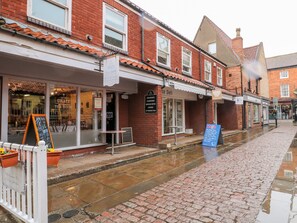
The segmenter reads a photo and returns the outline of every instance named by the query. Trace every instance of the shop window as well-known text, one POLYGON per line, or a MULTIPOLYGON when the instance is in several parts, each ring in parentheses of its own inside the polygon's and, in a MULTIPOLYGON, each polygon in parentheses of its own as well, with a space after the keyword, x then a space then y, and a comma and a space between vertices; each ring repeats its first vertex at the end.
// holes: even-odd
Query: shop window
POLYGON ((182 50, 182 69, 183 73, 190 75, 191 75, 192 69, 192 52, 189 50, 183 47, 182 50))
POLYGON ((60 31, 65 33, 70 34, 71 26, 71 4, 72 0, 29 0, 29 21, 60 31))
POLYGON ((65 86, 61 85, 53 85, 50 89, 50 116, 49 121, 55 147, 60 148, 65 147, 76 146, 76 119, 77 121, 76 114, 76 107, 77 89, 74 87, 65 86))
POLYGON ((158 64, 168 66, 166 67, 170 67, 170 40, 162 35, 158 33, 157 34, 157 60, 158 64))
POLYGON ((80 95, 81 103, 81 109, 80 116, 81 126, 80 124, 81 132, 81 144, 83 145, 97 143, 102 142, 100 133, 101 127, 101 111, 102 105, 98 105, 98 102, 95 106, 95 102, 99 100, 99 103, 102 102, 102 92, 100 91, 95 91, 87 89, 81 89, 80 95))
POLYGON ((254 105, 254 121, 253 119, 254 123, 260 122, 259 121, 259 106, 258 105, 254 105))
POLYGON ((280 91, 281 97, 289 97, 289 85, 288 84, 284 84, 280 86, 280 90, 281 92, 280 91))
POLYGON ((164 98, 163 101, 163 134, 167 134, 174 133, 174 129, 170 127, 173 126, 181 126, 181 128, 177 128, 176 131, 179 132, 183 132, 184 120, 184 111, 183 106, 184 108, 183 101, 184 100, 179 100, 164 98))
POLYGON ((8 105, 8 141, 14 143, 22 143, 23 136, 26 128, 27 120, 30 114, 45 114, 45 98, 46 84, 42 83, 30 81, 16 80, 9 80, 8 105))
POLYGON ((104 36, 104 43, 110 46, 118 48, 122 50, 127 50, 127 15, 124 14, 118 10, 115 9, 105 4, 104 5, 104 36))
POLYGON ((222 69, 218 67, 217 70, 217 84, 218 86, 222 86, 223 84, 223 78, 222 69))
POLYGON ((211 68, 211 62, 210 62, 206 60, 204 61, 204 65, 205 81, 206 81, 211 83, 211 77, 212 79, 211 75, 212 77, 211 68))

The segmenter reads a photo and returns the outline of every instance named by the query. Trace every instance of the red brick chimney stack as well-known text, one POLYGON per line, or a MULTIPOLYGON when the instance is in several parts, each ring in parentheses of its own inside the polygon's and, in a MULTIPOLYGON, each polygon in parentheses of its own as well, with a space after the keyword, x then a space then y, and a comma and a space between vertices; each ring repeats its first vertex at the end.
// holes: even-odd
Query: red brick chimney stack
POLYGON ((240 35, 241 28, 237 28, 236 31, 236 36, 233 40, 232 38, 232 48, 236 54, 240 57, 240 58, 242 61, 244 57, 243 46, 243 39, 240 35))

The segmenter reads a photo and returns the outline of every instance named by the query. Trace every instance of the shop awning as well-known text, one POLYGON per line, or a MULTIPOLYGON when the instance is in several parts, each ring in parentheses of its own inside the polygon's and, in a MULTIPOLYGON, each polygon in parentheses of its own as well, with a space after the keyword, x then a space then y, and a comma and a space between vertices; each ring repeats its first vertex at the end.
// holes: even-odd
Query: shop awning
POLYGON ((188 92, 197 94, 206 95, 206 89, 194 86, 187 84, 182 83, 174 81, 170 81, 171 84, 173 85, 174 89, 180 90, 188 92))

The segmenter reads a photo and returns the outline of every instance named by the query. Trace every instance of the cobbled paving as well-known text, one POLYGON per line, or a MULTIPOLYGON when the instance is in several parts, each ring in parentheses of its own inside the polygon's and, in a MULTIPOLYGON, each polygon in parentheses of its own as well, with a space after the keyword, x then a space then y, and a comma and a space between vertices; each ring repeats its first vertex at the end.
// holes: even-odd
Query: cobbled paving
POLYGON ((268 133, 224 154, 217 158, 185 173, 126 202, 104 212, 91 221, 104 223, 115 222, 121 223, 132 222, 152 222, 157 223, 168 222, 172 223, 179 222, 189 222, 193 223, 197 222, 232 223, 236 222, 245 223, 254 222, 264 199, 278 170, 284 156, 289 147, 296 132, 297 128, 293 126, 282 126, 268 133))

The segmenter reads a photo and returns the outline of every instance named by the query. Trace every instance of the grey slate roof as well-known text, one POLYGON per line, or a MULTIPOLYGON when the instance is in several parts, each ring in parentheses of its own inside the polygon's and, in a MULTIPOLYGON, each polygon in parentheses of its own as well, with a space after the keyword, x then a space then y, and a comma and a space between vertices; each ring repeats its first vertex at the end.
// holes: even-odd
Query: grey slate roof
POLYGON ((267 69, 273 69, 286 67, 297 66, 297 53, 293 53, 291 54, 281 55, 273 57, 267 58, 266 59, 267 65, 267 69))

